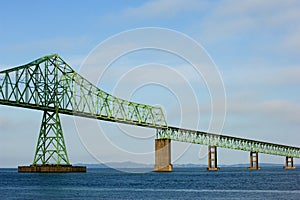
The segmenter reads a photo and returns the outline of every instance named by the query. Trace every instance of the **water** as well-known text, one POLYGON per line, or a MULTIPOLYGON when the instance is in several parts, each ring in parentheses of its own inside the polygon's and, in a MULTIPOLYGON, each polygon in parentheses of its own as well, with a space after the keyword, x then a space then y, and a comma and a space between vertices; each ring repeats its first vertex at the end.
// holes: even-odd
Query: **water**
POLYGON ((29 173, 17 173, 17 169, 0 169, 0 199, 104 199, 189 199, 291 199, 300 199, 300 170, 285 170, 281 168, 264 168, 259 171, 249 171, 244 168, 222 168, 217 172, 208 172, 202 169, 176 169, 171 173, 127 173, 118 171, 111 169, 88 169, 87 173, 73 173, 51 174, 29 173))

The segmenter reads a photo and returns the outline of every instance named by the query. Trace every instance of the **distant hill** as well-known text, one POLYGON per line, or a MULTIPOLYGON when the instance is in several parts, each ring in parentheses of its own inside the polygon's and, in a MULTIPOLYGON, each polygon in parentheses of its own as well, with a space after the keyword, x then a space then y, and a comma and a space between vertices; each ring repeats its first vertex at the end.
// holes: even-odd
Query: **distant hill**
MULTIPOLYGON (((145 164, 132 162, 128 161, 129 162, 111 162, 107 163, 91 164, 82 164, 84 163, 74 164, 77 165, 83 165, 88 167, 89 168, 153 168, 154 166, 154 164, 145 164)), ((206 168, 207 166, 208 165, 198 164, 194 164, 190 163, 188 164, 173 164, 173 167, 176 168, 206 168)), ((283 164, 262 163, 261 163, 258 165, 261 167, 283 167, 283 164)), ((220 163, 219 167, 223 168, 224 167, 245 167, 245 168, 249 167, 249 164, 241 164, 225 165, 221 165, 220 163)))
POLYGON ((84 164, 80 163, 75 165, 83 165, 88 167, 89 168, 153 168, 153 164, 144 164, 132 162, 128 161, 129 162, 111 162, 107 163, 93 164, 84 164))
MULTIPOLYGON (((259 163, 259 167, 283 167, 284 165, 285 164, 281 164, 265 163, 259 163)), ((220 165, 220 167, 249 167, 249 164, 234 164, 232 165, 220 165)))

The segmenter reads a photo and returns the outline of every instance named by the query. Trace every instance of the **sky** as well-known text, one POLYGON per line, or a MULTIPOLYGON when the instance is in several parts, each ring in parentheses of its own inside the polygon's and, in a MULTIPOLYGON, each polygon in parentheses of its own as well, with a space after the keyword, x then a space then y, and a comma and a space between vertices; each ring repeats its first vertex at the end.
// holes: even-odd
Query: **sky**
MULTIPOLYGON (((56 53, 80 73, 87 74, 87 65, 92 57, 99 58, 91 69, 102 71, 102 76, 94 83, 105 91, 125 99, 162 107, 167 117, 167 121, 171 125, 202 130, 214 130, 209 124, 213 111, 222 122, 222 104, 226 103, 226 114, 222 128, 218 133, 222 134, 295 146, 300 146, 300 96, 297 90, 300 85, 300 36, 300 2, 296 0, 235 1, 225 0, 208 1, 186 0, 122 1, 92 1, 78 2, 51 1, 47 2, 35 1, 12 1, 1 2, 0 13, 0 70, 25 64, 44 55, 56 53), (201 52, 193 52, 186 43, 177 44, 180 40, 173 42, 184 52, 188 52, 198 59, 199 65, 210 66, 209 71, 218 70, 218 75, 210 82, 203 71, 202 77, 194 72, 192 65, 178 55, 156 49, 145 49, 133 51, 119 57, 106 68, 101 66, 101 58, 115 53, 118 48, 130 48, 131 42, 141 43, 156 39, 157 44, 172 44, 171 38, 162 38, 163 35, 139 34, 138 30, 148 30, 150 27, 163 32, 168 31, 186 38, 199 44, 203 48, 201 52), (105 42, 124 34, 133 32, 132 38, 120 41, 109 48, 105 48, 105 42), (223 91, 216 91, 214 85, 217 80, 223 83, 226 101, 219 98, 223 91), (210 101, 215 93, 215 102, 210 101)), ((154 163, 154 144, 155 130, 127 126, 92 120, 81 119, 71 116, 61 116, 69 157, 72 163, 90 163, 131 161, 150 164, 154 163), (96 140, 99 126, 107 139, 96 140)), ((14 167, 28 164, 32 162, 43 112, 0 105, 0 167, 14 167)), ((172 163, 207 164, 207 146, 195 145, 172 142, 172 163)), ((220 149, 218 155, 220 165, 229 164, 248 163, 249 157, 248 152, 220 149)), ((285 158, 276 156, 260 155, 260 162, 284 164, 285 158)), ((299 159, 295 159, 295 164, 300 164, 299 159)))

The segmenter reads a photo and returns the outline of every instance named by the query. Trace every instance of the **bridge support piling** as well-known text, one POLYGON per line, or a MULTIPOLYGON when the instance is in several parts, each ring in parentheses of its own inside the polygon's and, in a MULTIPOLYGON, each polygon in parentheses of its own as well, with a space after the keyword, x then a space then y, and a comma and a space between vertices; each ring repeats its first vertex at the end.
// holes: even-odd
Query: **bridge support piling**
POLYGON ((18 172, 36 172, 40 173, 40 172, 44 173, 45 172, 49 173, 66 172, 86 172, 86 166, 72 166, 69 161, 67 153, 66 145, 65 145, 63 133, 58 111, 54 112, 45 110, 43 116, 35 154, 33 164, 29 166, 18 166, 18 172))
POLYGON ((250 152, 250 167, 247 169, 252 170, 259 170, 260 168, 258 164, 258 152, 250 152))
POLYGON ((285 167, 283 168, 288 169, 295 169, 296 167, 294 165, 293 161, 293 157, 287 156, 286 155, 286 160, 285 167))
POLYGON ((208 165, 207 170, 210 171, 217 171, 221 168, 217 167, 217 147, 215 146, 208 146, 208 165))
POLYGON ((155 162, 154 171, 157 172, 171 172, 173 167, 172 168, 171 159, 171 140, 169 139, 155 139, 155 162))

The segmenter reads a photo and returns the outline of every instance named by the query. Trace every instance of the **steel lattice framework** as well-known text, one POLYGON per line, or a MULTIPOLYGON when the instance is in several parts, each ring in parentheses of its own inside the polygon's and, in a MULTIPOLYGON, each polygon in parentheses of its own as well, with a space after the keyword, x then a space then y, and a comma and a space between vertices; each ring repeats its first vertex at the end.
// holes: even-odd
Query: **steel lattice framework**
POLYGON ((42 110, 55 111, 60 113, 87 117, 110 121, 121 122, 140 126, 159 127, 167 127, 164 115, 161 108, 127 101, 113 96, 101 90, 84 78, 78 74, 64 61, 56 54, 43 57, 25 65, 0 72, 0 104, 23 107, 42 110))
POLYGON ((66 164, 70 164, 68 157, 66 148, 64 140, 63 133, 60 121, 59 114, 56 112, 52 112, 44 111, 41 127, 39 136, 36 149, 35 155, 33 163, 34 164, 43 163, 41 164, 52 163, 60 164, 62 163, 66 164))
POLYGON ((209 133, 200 131, 185 129, 174 127, 169 127, 164 129, 157 129, 157 133, 156 137, 160 139, 169 139, 182 142, 192 143, 218 147, 239 150, 275 155, 286 156, 300 158, 300 148, 296 147, 289 146, 253 140, 235 137, 228 136, 209 133))
POLYGON ((165 117, 161 108, 127 101, 113 96, 105 92, 94 85, 74 71, 67 63, 56 54, 53 55, 45 56, 27 64, 6 70, 0 72, 0 104, 39 110, 45 111, 44 113, 33 164, 69 164, 69 162, 60 121, 59 114, 66 114, 98 119, 103 120, 153 128, 157 128, 157 138, 164 138, 178 141, 215 146, 232 149, 278 155, 300 158, 300 148, 227 136, 214 134, 193 130, 183 129, 175 127, 168 127, 165 117))
POLYGON ((35 109, 44 111, 42 123, 33 164, 69 164, 68 158, 59 118, 59 113, 86 117, 109 121, 118 122, 140 126, 155 127, 167 127, 165 118, 161 108, 132 102, 117 98, 101 90, 77 73, 63 60, 57 54, 53 54, 38 59, 25 65, 6 70, 0 72, 0 104, 35 109))

